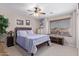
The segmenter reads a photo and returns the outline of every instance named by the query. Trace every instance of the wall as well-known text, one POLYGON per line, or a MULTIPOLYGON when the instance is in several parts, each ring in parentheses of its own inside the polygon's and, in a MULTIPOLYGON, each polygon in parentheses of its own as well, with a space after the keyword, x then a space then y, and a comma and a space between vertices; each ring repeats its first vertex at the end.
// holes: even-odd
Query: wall
POLYGON ((76 25, 76 39, 78 51, 78 57, 79 55, 79 9, 77 7, 77 14, 76 25))
POLYGON ((35 32, 38 27, 38 20, 37 20, 34 18, 30 16, 27 16, 23 14, 14 12, 11 11, 11 12, 8 10, 1 10, 0 8, 0 15, 3 15, 8 17, 9 19, 9 28, 8 26, 7 31, 14 30, 16 26, 17 27, 32 27, 33 31, 35 32), (30 20, 30 24, 31 22, 30 26, 27 26, 24 21, 24 25, 17 25, 16 21, 17 19, 21 19, 25 21, 26 20, 30 20))
POLYGON ((72 41, 73 43, 72 44, 76 47, 76 10, 74 10, 74 12, 72 13, 71 27, 72 27, 71 31, 72 31, 72 39, 73 41, 72 41), (74 43, 74 44, 73 44, 74 43))

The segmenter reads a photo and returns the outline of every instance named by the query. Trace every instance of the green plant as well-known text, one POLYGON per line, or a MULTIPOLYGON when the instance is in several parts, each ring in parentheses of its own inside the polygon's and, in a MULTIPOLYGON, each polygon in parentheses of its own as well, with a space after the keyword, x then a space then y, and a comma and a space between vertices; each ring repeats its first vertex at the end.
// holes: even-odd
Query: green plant
POLYGON ((6 29, 8 26, 8 18, 2 15, 0 15, 0 36, 4 33, 6 33, 6 29))

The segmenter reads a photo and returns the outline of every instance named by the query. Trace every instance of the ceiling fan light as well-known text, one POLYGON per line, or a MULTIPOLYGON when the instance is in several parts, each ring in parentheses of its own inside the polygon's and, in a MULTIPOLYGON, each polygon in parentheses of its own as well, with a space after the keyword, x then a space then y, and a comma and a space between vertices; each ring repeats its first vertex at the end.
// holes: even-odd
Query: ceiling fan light
POLYGON ((34 16, 39 16, 39 13, 34 13, 34 16))

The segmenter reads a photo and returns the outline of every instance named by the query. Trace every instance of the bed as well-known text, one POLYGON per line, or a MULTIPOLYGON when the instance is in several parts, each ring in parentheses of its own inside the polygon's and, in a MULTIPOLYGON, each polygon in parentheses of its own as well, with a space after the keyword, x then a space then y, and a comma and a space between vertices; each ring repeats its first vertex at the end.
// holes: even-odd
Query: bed
POLYGON ((15 29, 15 34, 16 32, 15 40, 16 38, 16 43, 24 49, 28 51, 28 53, 31 53, 29 54, 34 55, 37 51, 37 47, 36 46, 45 42, 47 42, 48 45, 52 44, 50 43, 50 39, 48 35, 44 35, 38 34, 33 33, 32 28, 26 28, 18 27, 16 28, 15 29))

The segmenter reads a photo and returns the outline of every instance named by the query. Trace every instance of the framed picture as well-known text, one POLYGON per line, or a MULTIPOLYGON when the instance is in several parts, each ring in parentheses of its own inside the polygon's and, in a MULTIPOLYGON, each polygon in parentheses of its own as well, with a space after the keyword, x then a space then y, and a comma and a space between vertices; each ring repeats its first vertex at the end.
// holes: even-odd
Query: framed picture
POLYGON ((17 20, 17 25, 23 25, 23 20, 17 20))
POLYGON ((26 20, 26 25, 30 25, 30 20, 26 20))

